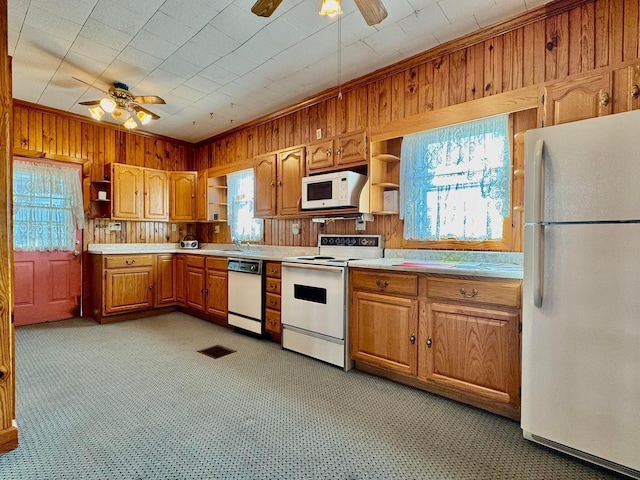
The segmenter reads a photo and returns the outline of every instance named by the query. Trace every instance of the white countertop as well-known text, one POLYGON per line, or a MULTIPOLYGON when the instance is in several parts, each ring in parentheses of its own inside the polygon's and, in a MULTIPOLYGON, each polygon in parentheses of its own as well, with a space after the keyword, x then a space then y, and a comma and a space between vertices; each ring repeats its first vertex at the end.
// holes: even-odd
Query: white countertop
MULTIPOLYGON (((349 265, 353 267, 440 274, 519 279, 523 279, 522 253, 502 252, 487 252, 420 250, 385 249, 385 258, 349 261, 349 265)), ((290 256, 312 255, 317 254, 317 247, 311 247, 250 245, 247 250, 239 251, 234 244, 203 244, 199 249, 181 249, 177 243, 123 243, 121 244, 89 244, 88 252, 92 254, 131 254, 154 253, 183 253, 232 257, 260 258, 266 260, 280 261, 283 257, 290 256)))

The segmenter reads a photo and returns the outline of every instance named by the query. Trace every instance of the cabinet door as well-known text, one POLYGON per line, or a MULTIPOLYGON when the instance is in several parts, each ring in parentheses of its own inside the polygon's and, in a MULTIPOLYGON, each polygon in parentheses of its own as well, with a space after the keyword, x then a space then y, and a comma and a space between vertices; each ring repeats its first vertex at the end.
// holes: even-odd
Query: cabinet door
POLYGON ((307 158, 306 159, 306 164, 307 172, 310 173, 333 167, 334 161, 334 143, 333 139, 328 139, 308 145, 306 151, 307 158))
POLYGON ((156 261, 157 271, 156 275, 157 279, 156 286, 156 305, 170 305, 176 303, 176 293, 175 289, 176 285, 176 259, 174 254, 164 254, 162 255, 158 255, 156 261))
POLYGON ((134 220, 141 220, 143 216, 143 172, 141 168, 120 164, 113 164, 112 185, 112 203, 113 213, 112 217, 115 219, 134 220))
POLYGON ((228 309, 227 276, 227 272, 218 270, 207 269, 207 299, 206 312, 215 315, 226 318, 228 309))
POLYGON ((519 403, 519 375, 520 369, 519 314, 515 312, 502 311, 439 303, 432 303, 427 306, 427 335, 420 334, 420 355, 425 361, 420 363, 419 376, 429 381, 464 392, 481 396, 493 401, 515 404, 519 403))
POLYGON ((417 375, 417 347, 416 342, 418 322, 418 300, 363 292, 353 292, 353 300, 350 343, 351 343, 351 359, 358 360, 404 374, 409 375, 417 375))
POLYGON ((358 133, 346 135, 342 135, 337 138, 336 155, 335 163, 339 165, 362 164, 366 164, 367 160, 367 151, 368 147, 367 142, 367 138, 365 132, 358 132, 358 133))
POLYGON ((543 87, 543 104, 539 111, 539 126, 550 126, 605 115, 611 113, 611 101, 610 97, 612 90, 612 74, 608 72, 600 74, 590 75, 579 78, 573 78, 557 82, 543 87))
POLYGON ((205 303, 206 298, 205 291, 206 281, 204 269, 187 267, 186 276, 187 295, 186 302, 187 306, 196 310, 205 311, 206 306, 205 303))
POLYGON ((277 193, 278 215, 294 215, 300 212, 302 193, 302 188, 301 181, 304 174, 304 147, 283 151, 278 154, 278 163, 277 174, 278 178, 277 193))
POLYGON ((257 217, 270 217, 276 214, 277 205, 276 184, 276 178, 277 154, 267 154, 255 158, 254 163, 255 190, 254 197, 255 202, 254 207, 254 215, 257 217))
POLYGON ((197 172, 197 187, 196 210, 196 219, 199 221, 208 221, 208 197, 207 199, 208 191, 208 170, 201 170, 197 172))
POLYGON ((153 295, 153 285, 154 283, 152 266, 144 266, 142 267, 132 267, 121 269, 108 269, 105 271, 104 306, 104 314, 111 314, 128 312, 133 310, 137 310, 150 308, 154 306, 153 295))
POLYGON ((186 306, 186 256, 181 254, 177 254, 175 260, 175 299, 177 304, 182 306, 186 306))
POLYGON ((149 220, 168 221, 169 217, 169 186, 168 173, 164 171, 149 169, 144 169, 144 218, 149 220))
POLYGON ((170 172, 170 219, 177 221, 191 221, 196 219, 196 202, 197 176, 197 172, 170 172))

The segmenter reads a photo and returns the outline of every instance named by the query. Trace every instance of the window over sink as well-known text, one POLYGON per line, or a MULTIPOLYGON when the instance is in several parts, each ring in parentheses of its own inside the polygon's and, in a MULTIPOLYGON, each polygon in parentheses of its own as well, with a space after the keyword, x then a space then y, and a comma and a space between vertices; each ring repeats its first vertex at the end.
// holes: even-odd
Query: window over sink
POLYGON ((228 221, 232 237, 240 241, 257 241, 263 238, 264 223, 262 219, 258 219, 254 218, 254 208, 255 204, 254 197, 255 188, 254 175, 254 170, 252 168, 232 173, 227 175, 228 199, 228 221))
POLYGON ((484 249, 497 248, 508 243, 510 234, 511 162, 509 115, 501 115, 408 135, 403 138, 401 156, 400 185, 401 194, 400 217, 404 222, 404 242, 429 242, 429 247, 438 247, 438 243, 446 242, 448 247, 454 243, 461 244, 471 243, 484 249))

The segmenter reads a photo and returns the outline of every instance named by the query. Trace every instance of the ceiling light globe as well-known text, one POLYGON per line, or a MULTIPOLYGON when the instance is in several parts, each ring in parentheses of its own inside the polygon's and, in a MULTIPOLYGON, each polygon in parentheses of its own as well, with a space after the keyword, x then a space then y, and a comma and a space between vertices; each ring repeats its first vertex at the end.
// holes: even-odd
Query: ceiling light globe
POLYGON ((340 0, 323 0, 322 3, 321 9, 319 13, 321 15, 327 15, 332 16, 344 13, 341 8, 340 0))
POLYGON ((95 106, 88 109, 92 117, 96 120, 100 120, 104 114, 105 113, 103 109, 98 105, 95 106))
POLYGON ((124 121, 130 116, 128 112, 124 109, 117 107, 111 112, 111 116, 116 120, 125 122, 124 121))
POLYGON ((140 121, 142 125, 146 125, 150 123, 152 119, 152 116, 143 111, 139 111, 136 115, 137 117, 140 121))
POLYGON ((133 129, 137 127, 137 125, 133 118, 131 117, 129 117, 124 123, 124 127, 130 130, 131 129, 133 129))
POLYGON ((103 110, 108 113, 112 113, 116 108, 116 103, 113 99, 109 98, 104 98, 100 101, 100 105, 103 110))

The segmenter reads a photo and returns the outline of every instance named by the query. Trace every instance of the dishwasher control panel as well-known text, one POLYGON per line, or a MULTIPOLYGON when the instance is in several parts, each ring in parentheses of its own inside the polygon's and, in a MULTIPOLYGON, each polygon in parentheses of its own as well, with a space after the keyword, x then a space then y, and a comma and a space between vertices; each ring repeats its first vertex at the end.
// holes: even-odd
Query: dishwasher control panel
POLYGON ((262 269, 263 261, 254 259, 234 258, 229 258, 227 266, 228 271, 233 271, 258 275, 262 273, 262 269))

